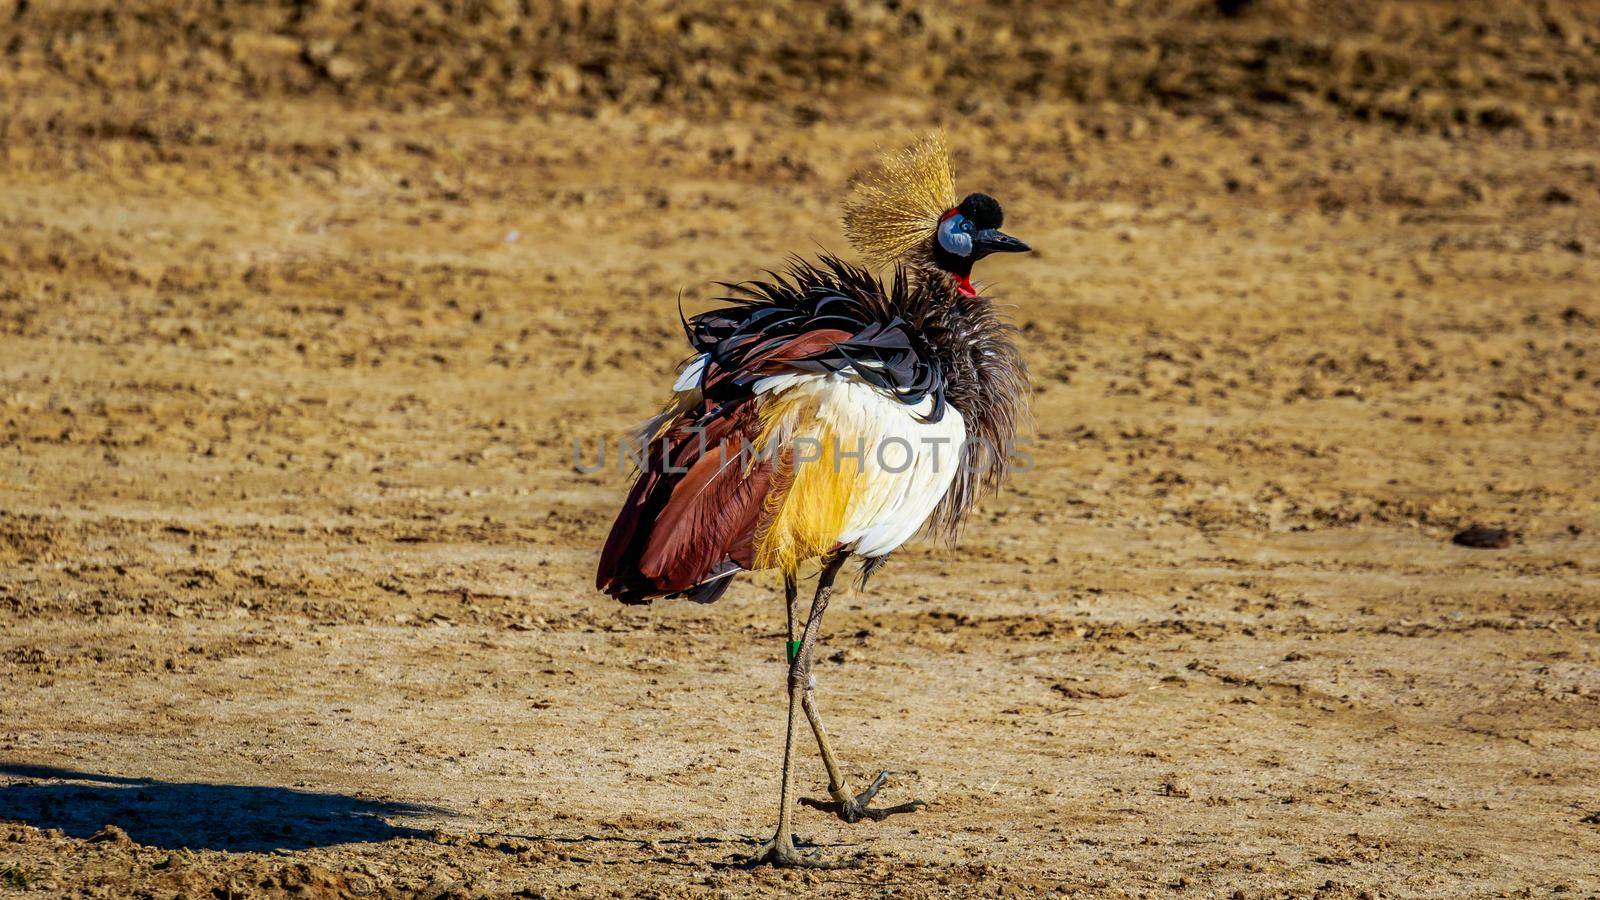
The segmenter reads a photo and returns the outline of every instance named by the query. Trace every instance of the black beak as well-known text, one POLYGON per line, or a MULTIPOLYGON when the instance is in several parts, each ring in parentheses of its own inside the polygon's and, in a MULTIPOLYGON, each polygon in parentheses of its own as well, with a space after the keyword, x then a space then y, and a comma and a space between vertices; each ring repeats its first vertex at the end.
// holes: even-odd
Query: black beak
POLYGON ((1028 244, 996 229, 985 229, 974 235, 973 250, 973 258, 978 258, 993 253, 1028 252, 1032 249, 1028 244))

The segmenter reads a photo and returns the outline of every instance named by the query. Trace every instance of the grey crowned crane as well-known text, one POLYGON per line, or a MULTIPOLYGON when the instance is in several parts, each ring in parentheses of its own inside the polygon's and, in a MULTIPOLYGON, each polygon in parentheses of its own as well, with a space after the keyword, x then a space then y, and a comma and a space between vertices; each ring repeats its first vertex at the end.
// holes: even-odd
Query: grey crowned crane
POLYGON ((978 497, 1002 484, 1017 423, 1025 416, 1030 385, 1012 331, 971 279, 973 264, 989 254, 1028 251, 1028 245, 1001 232, 1002 206, 979 192, 957 201, 945 142, 936 134, 884 159, 858 183, 844 208, 848 239, 870 263, 895 267, 888 281, 835 257, 793 262, 784 275, 726 286, 728 304, 684 322, 693 354, 677 378, 667 408, 641 428, 646 460, 602 549, 597 588, 629 605, 677 596, 708 604, 723 595, 738 572, 775 569, 784 577, 788 626, 788 715, 776 834, 750 862, 816 868, 840 864, 797 852, 792 835, 792 764, 801 714, 809 721, 827 771, 831 802, 806 801, 852 822, 912 811, 923 803, 870 807, 886 775, 856 794, 834 755, 816 706, 812 656, 836 577, 850 556, 862 558, 862 581, 920 529, 952 537, 978 497), (813 559, 821 566, 809 612, 801 616, 799 568, 813 559))

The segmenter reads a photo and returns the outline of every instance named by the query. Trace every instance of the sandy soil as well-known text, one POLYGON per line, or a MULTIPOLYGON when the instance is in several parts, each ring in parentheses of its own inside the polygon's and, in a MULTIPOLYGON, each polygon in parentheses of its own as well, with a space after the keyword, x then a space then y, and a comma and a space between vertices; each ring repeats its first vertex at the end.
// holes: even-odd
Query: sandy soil
MULTIPOLYGON (((0 892, 31 896, 586 896, 889 895, 1586 896, 1600 891, 1600 19, 1595 4, 1531 4, 1500 13, 1429 3, 799 4, 791 14, 678 6, 455 4, 261 4, 12 2, 0 12, 0 741, 0 892), (726 868, 772 826, 783 716, 779 586, 749 577, 718 605, 623 609, 592 592, 592 566, 626 478, 574 469, 574 440, 591 449, 650 412, 684 352, 676 314, 791 253, 842 247, 835 216, 848 175, 884 143, 936 124, 949 129, 963 187, 994 192, 1035 253, 981 271, 1013 308, 1037 383, 1035 468, 980 511, 957 548, 918 544, 829 612, 820 678, 825 714, 856 777, 893 770, 887 800, 926 799, 926 812, 853 827, 805 810, 800 832, 831 855, 867 854, 860 870, 808 874, 726 868), (1472 524, 1513 531, 1501 549, 1452 544, 1472 524)), ((824 773, 808 755, 801 785, 819 794, 824 773)))

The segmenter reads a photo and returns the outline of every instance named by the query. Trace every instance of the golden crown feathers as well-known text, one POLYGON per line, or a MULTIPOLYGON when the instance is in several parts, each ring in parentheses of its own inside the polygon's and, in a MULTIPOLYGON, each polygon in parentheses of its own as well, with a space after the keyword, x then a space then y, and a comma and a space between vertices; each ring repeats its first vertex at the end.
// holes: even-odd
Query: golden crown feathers
POLYGON ((956 205, 954 179, 944 135, 934 131, 897 152, 887 154, 871 169, 857 176, 852 190, 844 205, 843 226, 849 242, 871 264, 879 266, 892 263, 934 234, 944 213, 956 205))

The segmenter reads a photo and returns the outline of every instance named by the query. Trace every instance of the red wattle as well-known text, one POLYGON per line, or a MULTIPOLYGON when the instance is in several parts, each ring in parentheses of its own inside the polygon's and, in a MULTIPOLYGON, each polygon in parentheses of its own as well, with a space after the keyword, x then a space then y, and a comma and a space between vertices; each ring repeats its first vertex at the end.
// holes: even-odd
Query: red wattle
POLYGON ((964 275, 952 274, 952 276, 955 281, 959 292, 964 296, 971 298, 977 297, 978 293, 972 284, 969 276, 964 275))

